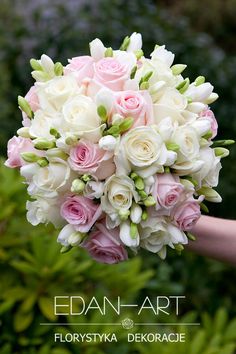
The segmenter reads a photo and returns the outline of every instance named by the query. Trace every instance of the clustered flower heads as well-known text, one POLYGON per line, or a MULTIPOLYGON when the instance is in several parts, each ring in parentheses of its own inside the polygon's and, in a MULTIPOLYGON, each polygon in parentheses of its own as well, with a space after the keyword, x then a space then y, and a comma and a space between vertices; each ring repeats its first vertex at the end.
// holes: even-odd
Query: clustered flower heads
POLYGON ((8 143, 8 158, 5 164, 9 167, 18 167, 26 182, 31 200, 27 202, 27 219, 33 225, 50 222, 61 229, 57 241, 62 244, 62 253, 74 247, 83 247, 98 262, 115 263, 128 259, 127 247, 136 253, 140 247, 157 254, 164 260, 167 246, 180 252, 191 237, 189 233, 201 215, 201 208, 208 209, 202 200, 221 202, 221 197, 213 188, 217 186, 222 157, 228 156, 229 151, 222 146, 232 144, 232 140, 212 141, 217 135, 217 121, 209 105, 219 97, 213 90, 213 86, 201 75, 192 83, 181 75, 187 65, 179 64, 173 65, 174 55, 163 46, 156 45, 149 59, 143 55, 141 34, 135 33, 125 38, 119 50, 105 47, 98 38, 90 43, 90 56, 81 56, 70 59, 66 66, 53 62, 47 55, 42 55, 40 60, 31 59, 32 75, 36 81, 24 98, 19 96, 18 101, 23 117, 22 126, 8 143))

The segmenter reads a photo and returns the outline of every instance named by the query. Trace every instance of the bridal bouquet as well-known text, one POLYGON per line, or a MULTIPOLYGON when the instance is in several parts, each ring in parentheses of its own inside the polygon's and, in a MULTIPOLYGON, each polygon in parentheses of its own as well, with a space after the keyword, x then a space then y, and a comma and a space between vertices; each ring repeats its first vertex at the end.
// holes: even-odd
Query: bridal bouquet
POLYGON ((65 67, 59 62, 54 63, 48 56, 42 55, 40 60, 32 59, 30 63, 33 69, 32 75, 36 82, 24 97, 18 96, 18 103, 23 115, 22 126, 8 143, 8 158, 5 164, 9 167, 18 167, 26 182, 30 199, 26 204, 28 221, 33 225, 50 222, 60 229, 58 241, 62 246, 62 253, 74 247, 83 247, 97 262, 116 263, 128 259, 127 249, 137 252, 141 247, 165 259, 167 245, 180 253, 193 235, 189 233, 201 215, 201 209, 208 210, 203 201, 220 202, 222 197, 213 189, 217 186, 222 157, 228 156, 229 151, 222 146, 230 144, 230 140, 212 142, 217 134, 217 122, 210 106, 219 96, 213 92, 213 86, 201 75, 192 83, 181 75, 187 65, 179 64, 173 65, 174 55, 163 46, 156 45, 149 59, 143 55, 141 34, 134 33, 125 38, 119 50, 108 48, 97 38, 90 43, 90 55, 73 57, 65 67))

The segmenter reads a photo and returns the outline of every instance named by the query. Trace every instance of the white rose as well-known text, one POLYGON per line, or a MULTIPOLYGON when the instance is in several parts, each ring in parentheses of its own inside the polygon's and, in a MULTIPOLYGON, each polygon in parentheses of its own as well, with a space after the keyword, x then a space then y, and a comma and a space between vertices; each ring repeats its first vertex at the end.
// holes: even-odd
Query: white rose
POLYGON ((182 126, 177 128, 174 133, 172 137, 172 141, 177 144, 179 145, 178 157, 177 158, 177 163, 179 163, 187 161, 191 161, 196 158, 199 154, 200 145, 199 142, 199 138, 196 133, 195 129, 188 125, 185 126, 182 126))
POLYGON ((181 111, 185 109, 187 105, 187 101, 186 97, 181 94, 177 89, 173 88, 167 88, 164 92, 160 99, 159 99, 157 103, 160 104, 165 105, 174 109, 178 111, 181 111))
POLYGON ((80 93, 80 88, 78 87, 76 79, 71 74, 67 76, 58 76, 53 78, 53 79, 43 83, 36 83, 37 93, 40 103, 40 107, 44 110, 49 113, 53 113, 57 112, 61 110, 65 102, 72 96, 76 94, 80 93))
POLYGON ((167 159, 167 150, 165 145, 160 135, 153 127, 141 126, 131 130, 121 138, 118 150, 115 156, 115 162, 117 169, 118 175, 124 174, 126 175, 130 173, 130 171, 137 171, 140 176, 144 178, 148 177, 154 173, 163 171, 163 166, 167 159))
POLYGON ((44 138, 48 140, 53 140, 54 138, 55 137, 50 134, 50 129, 55 126, 54 122, 54 118, 47 115, 41 110, 39 110, 35 112, 34 120, 32 118, 31 125, 29 128, 29 133, 31 137, 39 137, 44 138))
POLYGON ((26 205, 27 213, 27 220, 34 226, 39 224, 40 223, 44 223, 51 222, 53 223, 55 227, 57 227, 61 226, 64 222, 60 215, 60 206, 58 203, 57 199, 48 199, 38 198, 38 199, 32 202, 31 201, 27 201, 26 205))
POLYGON ((222 166, 221 165, 220 158, 215 156, 214 150, 209 147, 207 147, 200 149, 199 156, 199 157, 204 163, 201 169, 196 173, 191 176, 198 182, 198 186, 200 187, 204 186, 211 187, 215 187, 218 185, 219 177, 219 172, 222 166))
POLYGON ((107 227, 112 228, 120 224, 121 221, 119 215, 119 211, 124 210, 130 210, 134 198, 137 203, 140 199, 135 189, 134 182, 129 177, 125 176, 119 176, 114 175, 109 177, 105 183, 104 190, 104 194, 101 198, 101 202, 102 210, 108 214, 107 227))
POLYGON ((147 220, 149 221, 142 222, 141 227, 142 225, 141 239, 140 246, 146 249, 151 252, 156 253, 164 260, 166 256, 166 245, 174 249, 174 244, 187 244, 188 240, 186 236, 183 232, 173 225, 165 221, 164 218, 152 217, 147 220))
POLYGON ((54 161, 50 162, 46 167, 40 168, 37 171, 33 176, 32 180, 28 188, 29 195, 36 195, 41 196, 47 198, 53 198, 57 197, 59 192, 64 192, 69 190, 72 181, 74 177, 73 172, 71 172, 70 168, 67 163, 63 160, 54 158, 54 161))
POLYGON ((86 138, 93 142, 97 142, 101 136, 101 131, 102 127, 100 118, 97 113, 97 108, 93 100, 89 97, 83 95, 79 95, 74 97, 67 101, 63 107, 62 113, 64 122, 62 128, 62 134, 70 132, 76 135, 81 138, 82 137, 86 138))

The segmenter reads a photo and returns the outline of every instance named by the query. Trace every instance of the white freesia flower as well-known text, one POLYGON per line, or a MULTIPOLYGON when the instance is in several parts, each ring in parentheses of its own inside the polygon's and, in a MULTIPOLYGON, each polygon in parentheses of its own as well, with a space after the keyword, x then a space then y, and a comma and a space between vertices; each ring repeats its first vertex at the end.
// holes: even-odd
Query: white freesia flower
POLYGON ((88 181, 85 186, 84 193, 84 194, 87 198, 91 198, 91 199, 95 198, 99 198, 103 195, 104 189, 104 184, 103 182, 95 181, 88 181))
POLYGON ((167 88, 163 93, 163 94, 160 98, 156 103, 160 104, 165 105, 178 111, 180 111, 184 110, 187 106, 187 101, 186 97, 181 94, 177 89, 173 88, 167 88))
POLYGON ((29 184, 28 191, 30 195, 35 195, 40 196, 46 198, 54 198, 58 196, 58 193, 65 192, 69 190, 72 181, 74 177, 74 175, 67 163, 63 160, 59 159, 55 159, 54 162, 50 162, 47 166, 43 168, 39 168, 33 176, 31 183, 29 184))
POLYGON ((167 159, 167 150, 165 145, 160 135, 154 128, 146 126, 141 126, 131 130, 121 138, 120 144, 114 160, 117 168, 117 175, 125 175, 129 174, 131 170, 136 171, 141 177, 145 178, 157 172, 163 172, 163 167, 167 159))
POLYGON ((134 203, 133 202, 131 209, 130 218, 133 223, 138 224, 141 222, 142 210, 142 209, 138 204, 134 203))
POLYGON ((167 118, 162 119, 157 126, 157 129, 163 140, 163 141, 167 142, 167 141, 171 140, 171 138, 175 130, 178 126, 178 124, 177 122, 173 122, 171 118, 169 117, 165 117, 167 118))
POLYGON ((115 99, 113 92, 113 91, 107 88, 101 88, 98 92, 95 97, 95 102, 98 108, 101 105, 105 107, 108 114, 111 110, 113 105, 113 103, 115 99))
POLYGON ((165 49, 165 45, 162 46, 157 46, 151 54, 151 58, 153 59, 157 59, 161 61, 167 65, 169 68, 173 63, 175 55, 172 52, 165 49))
POLYGON ((73 97, 65 103, 62 110, 64 123, 61 129, 62 135, 69 132, 76 135, 81 138, 83 137, 88 139, 93 142, 97 142, 101 136, 101 120, 97 113, 97 108, 93 100, 89 97, 82 95, 77 96, 73 97))
POLYGON ((194 159, 198 157, 199 153, 200 146, 199 142, 199 138, 195 129, 190 126, 191 125, 185 125, 187 126, 182 126, 177 128, 174 133, 172 137, 172 141, 179 145, 179 149, 178 154, 177 163, 179 163, 187 161, 193 161, 194 159))
POLYGON ((211 124, 210 120, 206 119, 199 119, 197 120, 191 124, 191 125, 195 130, 197 133, 199 137, 199 138, 203 136, 210 131, 211 131, 211 124))
POLYGON ((140 241, 140 237, 138 232, 136 236, 137 237, 132 238, 130 234, 130 222, 128 221, 124 221, 126 222, 122 222, 120 226, 120 238, 123 243, 127 246, 130 247, 134 247, 134 248, 138 246, 140 241))
POLYGON ((205 148, 200 149, 199 156, 200 159, 204 162, 201 169, 197 172, 192 175, 193 178, 198 182, 198 186, 200 187, 205 186, 211 187, 215 187, 218 185, 219 175, 220 170, 222 166, 220 160, 220 158, 215 156, 214 150, 209 147, 205 147, 205 148))
POLYGON ((130 42, 127 49, 128 52, 132 52, 140 50, 142 47, 142 37, 140 33, 138 33, 134 32, 130 37, 130 42))
POLYGON ((118 142, 118 140, 116 138, 111 135, 109 135, 102 137, 99 141, 99 147, 102 149, 109 151, 114 151, 118 142))
POLYGON ((41 83, 36 83, 37 92, 37 96, 38 96, 41 109, 45 111, 48 114, 58 114, 61 110, 64 104, 70 97, 80 93, 80 89, 77 84, 76 78, 72 75, 68 75, 66 76, 59 76, 55 77, 51 80, 41 83))
POLYGON ((34 226, 39 224, 40 223, 44 223, 51 222, 53 223, 55 227, 57 227, 61 226, 64 222, 60 215, 60 204, 59 204, 57 199, 50 199, 38 198, 38 199, 32 202, 31 201, 27 201, 26 205, 27 213, 27 220, 34 226))
POLYGON ((208 83, 204 83, 198 86, 195 85, 195 83, 190 84, 189 88, 186 90, 184 94, 186 97, 190 97, 194 102, 203 102, 208 99, 208 98, 212 93, 214 88, 211 84, 207 82, 208 83))
POLYGON ((94 60, 97 61, 103 58, 105 53, 106 47, 105 47, 100 39, 97 38, 95 39, 89 43, 90 51, 90 53, 94 60))

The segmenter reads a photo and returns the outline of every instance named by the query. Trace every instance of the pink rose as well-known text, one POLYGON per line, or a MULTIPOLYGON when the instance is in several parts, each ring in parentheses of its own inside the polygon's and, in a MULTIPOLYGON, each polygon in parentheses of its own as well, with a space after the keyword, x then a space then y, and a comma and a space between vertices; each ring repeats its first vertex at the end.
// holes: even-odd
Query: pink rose
POLYGON ((134 123, 132 128, 139 126, 154 124, 153 118, 152 105, 152 101, 150 96, 147 91, 140 91, 142 92, 134 91, 123 91, 117 93, 115 102, 114 109, 115 113, 118 113, 124 117, 130 117, 134 118, 134 123))
POLYGON ((206 109, 200 113, 200 118, 209 120, 211 124, 211 129, 212 135, 211 139, 215 138, 217 134, 218 128, 218 124, 214 114, 211 109, 206 109))
POLYGON ((21 158, 20 154, 24 152, 37 152, 34 147, 31 140, 30 139, 21 137, 13 136, 8 142, 7 148, 7 152, 8 158, 5 162, 5 166, 12 168, 21 167, 21 166, 26 164, 25 161, 21 158))
POLYGON ((88 56, 79 56, 68 60, 69 64, 64 68, 64 74, 67 75, 74 74, 77 80, 78 84, 81 84, 82 80, 86 78, 92 78, 94 71, 93 66, 94 60, 92 57, 88 56))
POLYGON ((36 91, 36 87, 34 86, 32 86, 26 95, 25 98, 29 104, 33 112, 37 111, 39 108, 39 101, 36 91))
POLYGON ((186 231, 188 231, 192 229, 192 228, 196 223, 200 217, 201 215, 200 206, 198 202, 192 198, 189 198, 184 202, 176 207, 173 211, 173 212, 172 216, 175 222, 179 229, 186 231))
POLYGON ((157 174, 155 177, 155 182, 153 187, 152 194, 157 202, 157 206, 160 205, 161 207, 169 209, 176 205, 180 200, 182 196, 184 189, 183 185, 179 182, 179 177, 170 173, 166 173, 164 174, 157 174))
POLYGON ((110 230, 106 229, 105 223, 96 223, 97 230, 91 233, 89 237, 85 241, 82 246, 88 251, 92 258, 99 262, 103 263, 112 264, 121 262, 128 259, 127 253, 125 249, 122 245, 119 240, 119 229, 117 228, 110 230))
POLYGON ((88 232, 97 220, 101 215, 102 211, 100 205, 94 203, 92 200, 82 196, 73 195, 68 197, 61 207, 61 215, 69 224, 73 225, 76 230, 84 233, 88 232))
POLYGON ((111 152, 101 149, 98 145, 85 140, 81 139, 78 144, 70 150, 70 156, 68 160, 69 164, 72 169, 76 171, 80 174, 84 174, 87 173, 92 175, 96 177, 101 180, 106 178, 114 173, 115 167, 113 160, 113 155, 111 152))
POLYGON ((94 70, 95 74, 94 77, 94 81, 99 83, 113 90, 114 91, 122 91, 124 87, 125 82, 129 79, 130 75, 130 69, 129 65, 126 65, 126 63, 122 63, 115 58, 111 57, 107 57, 100 60, 94 64, 94 70))

